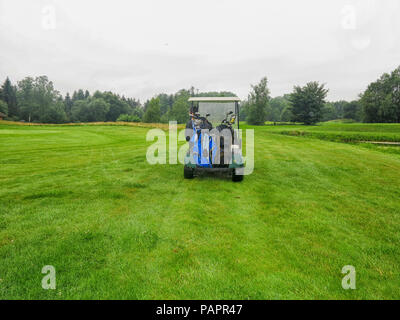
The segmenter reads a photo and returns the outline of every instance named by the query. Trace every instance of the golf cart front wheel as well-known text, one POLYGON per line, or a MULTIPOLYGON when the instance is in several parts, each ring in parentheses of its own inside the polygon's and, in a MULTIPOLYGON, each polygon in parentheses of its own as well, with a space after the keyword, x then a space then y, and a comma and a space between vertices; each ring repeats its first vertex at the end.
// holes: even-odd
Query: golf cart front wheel
POLYGON ((243 181, 244 177, 244 175, 241 175, 237 174, 236 169, 234 169, 232 173, 232 181, 235 182, 239 182, 243 181))
POLYGON ((193 179, 194 177, 194 169, 189 167, 184 166, 184 178, 187 179, 193 179))

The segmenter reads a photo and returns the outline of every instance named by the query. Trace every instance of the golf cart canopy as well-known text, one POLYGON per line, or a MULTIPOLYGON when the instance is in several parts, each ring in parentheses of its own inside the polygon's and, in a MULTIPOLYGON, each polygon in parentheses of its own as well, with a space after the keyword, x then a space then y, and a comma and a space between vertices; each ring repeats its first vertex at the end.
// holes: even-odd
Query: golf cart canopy
POLYGON ((192 102, 239 102, 241 101, 240 98, 236 97, 192 97, 187 101, 192 102))

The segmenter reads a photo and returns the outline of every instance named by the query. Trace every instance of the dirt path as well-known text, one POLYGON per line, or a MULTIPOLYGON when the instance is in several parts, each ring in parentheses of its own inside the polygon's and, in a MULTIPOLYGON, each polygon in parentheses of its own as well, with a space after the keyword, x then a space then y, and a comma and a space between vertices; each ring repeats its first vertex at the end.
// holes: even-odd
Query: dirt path
POLYGON ((359 141, 362 143, 374 144, 381 145, 389 145, 400 146, 400 142, 393 142, 377 141, 359 141))

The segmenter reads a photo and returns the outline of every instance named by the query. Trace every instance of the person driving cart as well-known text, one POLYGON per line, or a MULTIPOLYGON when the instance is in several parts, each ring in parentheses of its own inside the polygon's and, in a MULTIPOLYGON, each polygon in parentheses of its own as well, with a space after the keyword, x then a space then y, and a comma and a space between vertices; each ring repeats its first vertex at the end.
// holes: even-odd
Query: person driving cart
POLYGON ((195 131, 199 129, 204 130, 211 130, 213 129, 212 124, 208 121, 207 117, 210 115, 208 113, 205 117, 201 117, 198 111, 198 106, 195 105, 190 108, 189 116, 190 114, 190 120, 186 123, 185 132, 186 141, 190 141, 195 131))

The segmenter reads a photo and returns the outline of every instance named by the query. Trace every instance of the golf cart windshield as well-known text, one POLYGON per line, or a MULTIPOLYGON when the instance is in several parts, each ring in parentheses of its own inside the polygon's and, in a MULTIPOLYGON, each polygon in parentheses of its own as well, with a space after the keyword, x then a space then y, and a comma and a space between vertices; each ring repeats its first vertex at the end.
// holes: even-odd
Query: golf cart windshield
POLYGON ((189 101, 198 105, 198 111, 200 116, 205 117, 209 113, 208 121, 215 127, 221 124, 221 121, 225 119, 228 116, 228 121, 232 116, 236 116, 236 125, 238 125, 238 111, 237 104, 240 98, 233 97, 231 98, 222 97, 218 98, 190 98, 189 101), (227 114, 231 112, 231 115, 227 114))
POLYGON ((211 122, 214 128, 215 127, 222 123, 221 122, 226 116, 231 111, 234 115, 235 113, 235 103, 233 102, 215 103, 217 102, 200 102, 199 105, 199 110, 198 110, 201 116, 206 116, 204 115, 211 114, 208 118, 209 122, 211 122))

